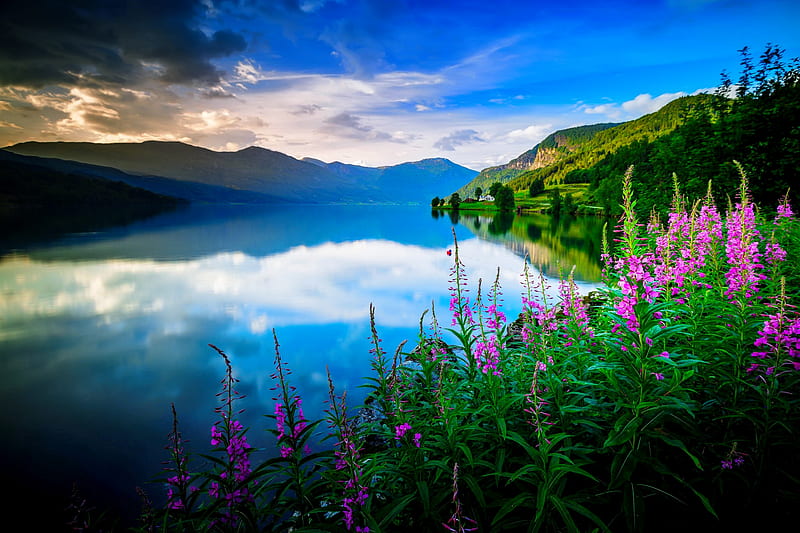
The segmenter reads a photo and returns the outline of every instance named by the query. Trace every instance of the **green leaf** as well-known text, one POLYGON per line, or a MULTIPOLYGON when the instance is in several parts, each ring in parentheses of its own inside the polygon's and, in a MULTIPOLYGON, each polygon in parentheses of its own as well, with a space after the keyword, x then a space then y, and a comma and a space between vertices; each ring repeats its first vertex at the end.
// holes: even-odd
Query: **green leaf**
POLYGON ((509 482, 513 482, 521 478, 527 477, 531 473, 536 475, 530 479, 525 480, 535 485, 536 485, 542 482, 545 473, 543 468, 535 464, 526 464, 516 470, 509 478, 509 482))
POLYGON ((556 509, 564 522, 567 526, 567 531, 574 532, 579 532, 578 528, 573 519, 569 510, 561 499, 555 496, 551 496, 549 500, 556 509))
POLYGON ((615 427, 604 443, 603 447, 610 447, 627 442, 635 435, 642 422, 642 418, 636 417, 626 421, 626 417, 622 417, 615 422, 615 427))
POLYGON ((493 527, 500 523, 504 517, 521 505, 522 505, 529 500, 534 500, 531 494, 523 492, 524 493, 519 494, 513 498, 505 502, 494 516, 491 524, 493 527))
POLYGON ((605 532, 610 533, 611 531, 608 527, 598 516, 582 505, 576 502, 569 500, 563 500, 563 504, 568 507, 572 509, 578 513, 590 519, 596 524, 605 532))
POLYGON ((382 513, 380 517, 379 522, 381 529, 387 529, 392 520, 401 513, 406 506, 414 500, 414 493, 401 498, 393 499, 386 505, 382 506, 382 513))
POLYGON ((487 504, 483 491, 478 482, 473 476, 469 475, 462 475, 461 479, 469 488, 476 500, 480 506, 485 508, 487 504))
POLYGON ((498 416, 496 420, 498 428, 501 438, 505 439, 506 438, 507 430, 506 421, 504 417, 500 417, 498 416))

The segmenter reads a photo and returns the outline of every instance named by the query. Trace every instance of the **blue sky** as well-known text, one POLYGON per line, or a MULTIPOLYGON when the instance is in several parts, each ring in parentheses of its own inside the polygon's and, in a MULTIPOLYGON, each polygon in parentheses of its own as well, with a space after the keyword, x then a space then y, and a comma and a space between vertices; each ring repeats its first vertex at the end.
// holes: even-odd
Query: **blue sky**
POLYGON ((0 146, 28 140, 53 141, 135 142, 145 140, 177 140, 217 150, 237 150, 253 144, 301 157, 377 166, 441 156, 477 170, 511 160, 557 129, 584 124, 630 120, 653 111, 674 98, 717 87, 723 69, 738 78, 739 49, 748 45, 756 58, 770 41, 785 49, 787 59, 800 55, 800 3, 795 0, 620 0, 601 2, 480 1, 256 0, 221 1, 217 0, 91 0, 78 2, 43 0, 35 2, 4 2, 0 14, 0 146))

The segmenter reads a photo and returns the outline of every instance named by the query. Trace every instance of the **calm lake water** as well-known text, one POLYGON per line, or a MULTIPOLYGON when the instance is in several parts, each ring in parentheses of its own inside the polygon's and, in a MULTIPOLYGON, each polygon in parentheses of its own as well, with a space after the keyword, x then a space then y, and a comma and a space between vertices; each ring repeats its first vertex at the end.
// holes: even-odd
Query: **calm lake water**
POLYGON ((353 408, 363 397, 362 378, 370 374, 369 304, 375 305, 377 326, 388 353, 406 338, 413 349, 422 312, 434 305, 441 323, 447 326, 451 259, 445 251, 453 247, 452 228, 456 229, 461 257, 474 288, 481 277, 488 288, 499 267, 507 314, 513 318, 519 311, 524 258, 554 281, 575 266, 575 277, 584 292, 598 285, 602 219, 565 219, 555 221, 546 216, 489 218, 437 216, 427 207, 370 206, 236 207, 205 206, 188 208, 121 227, 71 234, 54 241, 15 242, 13 251, 0 251, 0 367, 3 437, 1 466, 5 487, 13 487, 8 509, 35 524, 47 519, 60 524, 73 483, 96 507, 135 516, 140 506, 134 487, 142 486, 155 501, 163 497, 163 488, 149 482, 160 474, 174 402, 189 452, 207 453, 216 397, 226 367, 209 342, 229 353, 240 384, 251 445, 273 449, 264 414, 272 412, 273 327, 277 333, 281 354, 293 372, 290 379, 304 399, 306 415, 323 416, 327 394, 326 366, 330 371, 339 394, 346 389, 353 408))

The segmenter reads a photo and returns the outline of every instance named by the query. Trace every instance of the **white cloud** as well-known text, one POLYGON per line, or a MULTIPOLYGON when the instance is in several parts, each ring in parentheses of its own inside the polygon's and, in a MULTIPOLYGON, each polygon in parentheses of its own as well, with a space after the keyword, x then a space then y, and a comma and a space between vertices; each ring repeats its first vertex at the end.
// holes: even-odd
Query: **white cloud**
POLYGON ((255 64, 252 60, 247 59, 239 62, 233 68, 234 75, 230 82, 243 82, 253 84, 267 78, 266 73, 263 72, 259 66, 255 64))
POLYGON ((553 124, 542 124, 540 125, 532 125, 525 127, 527 128, 513 130, 506 134, 507 142, 514 142, 523 141, 536 143, 540 141, 549 134, 553 132, 553 124))
POLYGON ((681 91, 673 93, 664 93, 655 97, 647 93, 639 94, 634 98, 620 104, 616 103, 605 103, 592 106, 583 104, 579 107, 584 113, 594 115, 599 115, 603 116, 605 120, 616 121, 623 121, 635 119, 647 114, 655 112, 671 101, 689 94, 681 91))
POLYGON ((240 123, 240 119, 232 115, 229 110, 225 109, 219 110, 206 110, 196 113, 183 113, 183 126, 194 131, 207 132, 211 131, 216 132, 232 128, 240 123))
POLYGON ((674 93, 664 93, 654 98, 649 94, 640 94, 633 99, 625 102, 621 106, 623 110, 632 115, 640 116, 655 112, 668 103, 676 99, 688 95, 684 92, 678 92, 674 93))

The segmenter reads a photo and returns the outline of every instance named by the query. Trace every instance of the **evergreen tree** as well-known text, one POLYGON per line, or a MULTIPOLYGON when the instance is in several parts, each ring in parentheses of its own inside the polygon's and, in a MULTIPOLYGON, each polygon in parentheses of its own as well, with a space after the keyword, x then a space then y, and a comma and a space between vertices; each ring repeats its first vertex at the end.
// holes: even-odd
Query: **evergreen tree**
POLYGON ((544 181, 541 179, 531 182, 528 190, 529 194, 529 197, 534 197, 544 192, 545 188, 544 181))
POLYGON ((551 214, 555 217, 559 217, 562 211, 563 204, 562 199, 559 188, 553 188, 550 193, 551 204, 550 209, 551 214))
POLYGON ((490 195, 496 198, 498 191, 504 186, 503 183, 499 182, 495 182, 490 186, 489 193, 490 195))
POLYGON ((497 190, 495 196, 495 206, 501 211, 513 211, 515 207, 515 200, 513 190, 503 184, 497 190))

